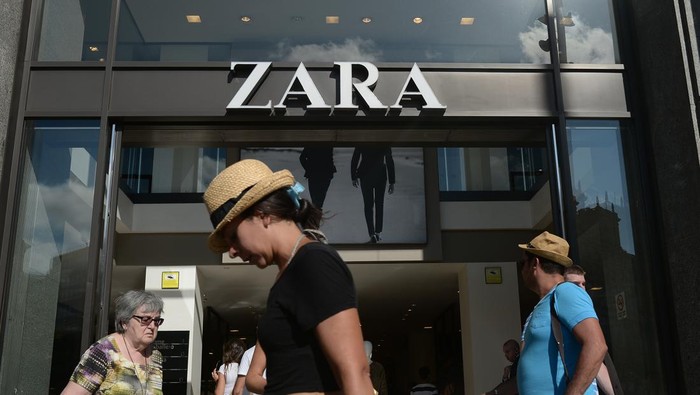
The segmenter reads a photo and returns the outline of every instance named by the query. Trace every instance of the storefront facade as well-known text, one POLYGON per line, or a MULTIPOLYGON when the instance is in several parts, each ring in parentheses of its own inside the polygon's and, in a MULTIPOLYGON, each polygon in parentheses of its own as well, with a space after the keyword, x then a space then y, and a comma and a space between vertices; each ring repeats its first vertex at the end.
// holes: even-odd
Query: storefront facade
MULTIPOLYGON (((199 194, 217 171, 241 157, 271 158, 281 164, 307 147, 334 149, 339 180, 357 147, 392 147, 397 166, 414 169, 409 182, 397 179, 398 200, 386 201, 387 212, 406 201, 402 225, 409 233, 385 231, 385 244, 365 245, 364 223, 329 229, 349 265, 407 263, 415 265, 465 265, 458 275, 463 393, 485 392, 478 343, 488 326, 472 324, 491 316, 477 308, 471 270, 518 259, 515 245, 546 229, 565 235, 572 245, 572 257, 588 270, 589 281, 602 288, 592 295, 624 385, 630 394, 691 393, 699 361, 688 351, 696 347, 697 293, 692 287, 698 271, 693 264, 699 232, 692 227, 698 186, 698 142, 694 100, 698 91, 693 68, 695 34, 679 37, 670 26, 685 25, 691 5, 658 6, 657 14, 669 19, 663 32, 644 31, 647 7, 611 1, 513 1, 496 5, 455 1, 444 5, 352 3, 315 5, 168 2, 144 3, 121 0, 88 2, 46 0, 17 3, 7 42, 16 42, 17 66, 2 62, 3 83, 12 89, 11 99, 3 101, 7 133, 2 177, 3 223, 0 258, 2 330, 0 393, 56 393, 83 349, 108 331, 114 269, 136 259, 128 244, 136 237, 163 238, 170 221, 149 214, 161 209, 183 222, 196 217, 199 194), (503 202, 527 202, 529 220, 509 219, 503 202), (655 37, 668 38, 669 55, 658 61, 655 37), (634 30, 639 40, 627 39, 634 30)), ((172 256, 140 251, 141 259, 170 261, 167 266, 229 264, 224 257, 179 264, 172 256)), ((207 230, 193 222, 175 232, 203 242, 207 230)), ((189 372, 186 393, 199 393, 202 374, 189 372)), ((329 193, 329 207, 341 216, 345 201, 329 193)), ((515 274, 514 265, 501 265, 505 274, 515 274)), ((516 311, 532 303, 521 299, 516 311)))

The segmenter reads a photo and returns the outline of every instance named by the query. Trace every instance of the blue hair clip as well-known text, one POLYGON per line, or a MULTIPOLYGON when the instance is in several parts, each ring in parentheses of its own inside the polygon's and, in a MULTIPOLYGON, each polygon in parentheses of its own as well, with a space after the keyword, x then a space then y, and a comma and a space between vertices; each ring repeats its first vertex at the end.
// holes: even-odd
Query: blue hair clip
POLYGON ((292 201, 297 209, 301 209, 300 199, 301 199, 299 195, 305 190, 304 186, 297 181, 296 180, 295 184, 290 187, 287 188, 286 191, 292 201))

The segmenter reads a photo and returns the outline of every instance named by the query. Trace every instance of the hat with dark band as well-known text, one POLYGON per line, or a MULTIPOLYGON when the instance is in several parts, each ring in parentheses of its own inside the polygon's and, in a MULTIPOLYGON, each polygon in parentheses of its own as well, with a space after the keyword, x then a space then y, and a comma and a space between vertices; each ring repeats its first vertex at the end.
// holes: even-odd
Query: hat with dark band
POLYGON ((569 245, 567 241, 560 237, 545 231, 533 239, 527 244, 519 244, 518 247, 527 252, 546 259, 563 266, 568 267, 574 263, 568 256, 569 250, 569 245))
POLYGON ((266 165, 258 160, 246 159, 235 163, 224 170, 214 178, 203 195, 203 199, 209 213, 214 230, 208 238, 208 246, 213 252, 222 253, 228 251, 229 246, 222 233, 222 229, 235 218, 263 198, 276 190, 294 185, 296 180, 288 170, 282 170, 274 172, 266 165))

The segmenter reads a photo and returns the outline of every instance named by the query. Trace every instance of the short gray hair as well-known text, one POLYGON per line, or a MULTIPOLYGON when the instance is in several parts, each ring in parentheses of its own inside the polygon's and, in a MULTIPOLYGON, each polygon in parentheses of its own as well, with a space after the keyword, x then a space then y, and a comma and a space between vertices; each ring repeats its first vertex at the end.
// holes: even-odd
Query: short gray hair
POLYGON ((151 313, 153 312, 162 313, 164 304, 162 298, 152 292, 143 290, 131 290, 118 297, 115 301, 115 328, 117 333, 125 333, 124 324, 129 321, 139 308, 144 307, 146 312, 151 313))

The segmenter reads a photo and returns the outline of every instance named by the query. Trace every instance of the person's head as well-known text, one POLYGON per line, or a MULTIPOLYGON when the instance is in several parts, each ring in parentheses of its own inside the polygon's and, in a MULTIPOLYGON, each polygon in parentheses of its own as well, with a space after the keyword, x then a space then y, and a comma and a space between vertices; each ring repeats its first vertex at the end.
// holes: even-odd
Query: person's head
POLYGON ((163 311, 163 301, 160 297, 149 291, 139 290, 130 290, 117 298, 115 301, 115 326, 116 332, 130 338, 133 343, 141 343, 147 345, 153 342, 157 335, 158 327, 164 322, 160 315, 163 311))
POLYGON ((242 356, 246 349, 246 344, 242 339, 230 338, 224 343, 223 347, 222 360, 224 364, 236 363, 240 363, 242 356))
POLYGON ((550 275, 564 275, 565 268, 573 264, 572 260, 568 257, 569 245, 565 239, 545 231, 526 244, 519 244, 518 247, 523 251, 523 255, 521 259, 518 263, 521 267, 521 273, 526 284, 531 288, 534 280, 530 274, 535 268, 539 268, 543 272, 550 275))
POLYGON ((245 261, 251 261, 262 268, 273 262, 269 244, 274 239, 268 231, 272 224, 298 225, 304 228, 319 229, 323 212, 305 199, 298 197, 298 185, 289 170, 272 171, 268 166, 258 160, 248 159, 238 162, 228 167, 213 179, 203 196, 214 230, 209 237, 208 244, 210 249, 218 253, 228 252, 231 257, 239 256, 245 261))
POLYGON ((520 354, 520 346, 517 341, 513 339, 508 339, 503 345, 503 349, 504 355, 507 360, 512 363, 516 361, 520 354))
POLYGON ((371 362, 372 352, 373 348, 373 344, 369 341, 364 341, 364 348, 365 354, 368 360, 368 362, 371 362))
POLYGON ((564 276, 565 277, 565 281, 574 283, 581 288, 585 290, 586 286, 585 271, 581 266, 575 264, 566 268, 564 276))
POLYGON ((430 375, 430 370, 428 366, 424 366, 420 367, 418 372, 421 380, 427 381, 430 375))

